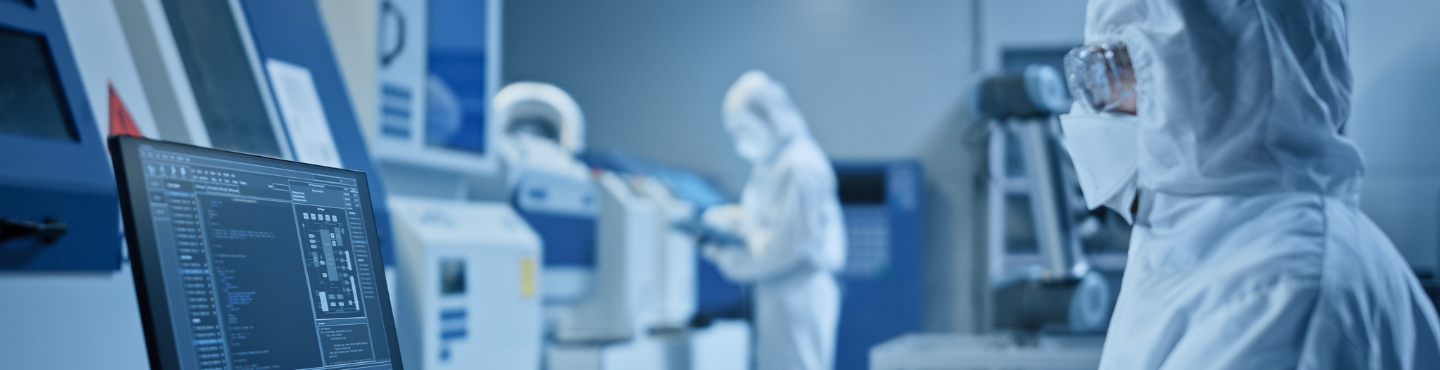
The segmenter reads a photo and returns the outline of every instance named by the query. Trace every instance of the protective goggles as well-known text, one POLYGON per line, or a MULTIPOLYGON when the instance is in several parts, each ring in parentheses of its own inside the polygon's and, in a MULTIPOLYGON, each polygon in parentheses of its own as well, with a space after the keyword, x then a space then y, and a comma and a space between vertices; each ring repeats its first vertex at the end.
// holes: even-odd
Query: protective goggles
POLYGON ((1064 61, 1068 85, 1072 98, 1090 113, 1119 112, 1134 114, 1136 101, 1135 78, 1130 56, 1125 44, 1120 42, 1088 44, 1074 49, 1067 54, 1064 61))

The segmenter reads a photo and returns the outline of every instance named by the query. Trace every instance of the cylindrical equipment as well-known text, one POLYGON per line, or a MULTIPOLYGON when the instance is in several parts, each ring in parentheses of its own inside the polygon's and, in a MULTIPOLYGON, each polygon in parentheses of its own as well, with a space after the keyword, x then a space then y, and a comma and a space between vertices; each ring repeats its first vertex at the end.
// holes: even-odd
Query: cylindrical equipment
POLYGON ((1064 80, 1059 72, 1053 67, 1042 65, 1030 65, 1023 72, 996 75, 984 79, 975 88, 971 95, 972 111, 982 117, 1002 119, 1007 118, 1021 118, 1049 116, 1067 111, 1071 103, 1064 80))

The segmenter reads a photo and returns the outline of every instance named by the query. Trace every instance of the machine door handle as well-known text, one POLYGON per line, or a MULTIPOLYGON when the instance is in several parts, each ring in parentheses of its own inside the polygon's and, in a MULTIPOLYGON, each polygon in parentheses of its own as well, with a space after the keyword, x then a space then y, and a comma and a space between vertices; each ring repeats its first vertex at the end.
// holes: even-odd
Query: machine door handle
POLYGON ((43 244, 51 244, 66 234, 68 230, 66 224, 54 218, 48 217, 41 222, 32 222, 13 220, 6 218, 0 217, 0 243, 4 243, 13 239, 25 237, 34 237, 43 244))

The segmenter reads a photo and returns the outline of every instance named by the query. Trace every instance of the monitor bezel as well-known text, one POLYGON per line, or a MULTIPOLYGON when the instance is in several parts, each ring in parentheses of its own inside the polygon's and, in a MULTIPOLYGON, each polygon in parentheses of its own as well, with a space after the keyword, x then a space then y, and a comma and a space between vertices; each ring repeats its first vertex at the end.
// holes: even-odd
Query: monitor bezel
MULTIPOLYGON (((364 172, 316 165, 242 153, 232 152, 178 143, 120 136, 115 136, 107 140, 117 182, 127 245, 150 366, 154 370, 181 370, 169 303, 164 293, 165 289, 156 237, 153 232, 138 232, 144 230, 154 230, 153 221, 148 217, 135 217, 139 214, 151 214, 146 198, 142 164, 138 154, 142 144, 183 153, 188 152, 243 161, 267 161, 300 167, 320 173, 329 173, 355 178, 364 212, 360 212, 367 227, 367 238, 376 242, 367 243, 372 256, 381 256, 378 231, 376 227, 367 179, 364 172), (137 194, 131 189, 140 189, 137 194)), ((403 370, 403 364, 383 263, 371 263, 376 280, 392 369, 403 370)))

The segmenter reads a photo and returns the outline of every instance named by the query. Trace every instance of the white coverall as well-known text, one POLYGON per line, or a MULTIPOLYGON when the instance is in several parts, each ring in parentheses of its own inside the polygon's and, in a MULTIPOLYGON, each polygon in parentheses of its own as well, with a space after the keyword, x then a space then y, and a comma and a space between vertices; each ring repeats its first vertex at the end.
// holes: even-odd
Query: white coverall
POLYGON ((736 139, 737 152, 752 163, 752 170, 738 206, 719 207, 707 212, 704 219, 718 227, 731 229, 746 238, 745 248, 706 246, 705 253, 727 278, 737 282, 754 284, 757 366, 759 370, 822 370, 832 368, 839 315, 840 291, 833 274, 843 266, 845 258, 844 232, 836 190, 836 181, 831 164, 809 134, 804 121, 783 87, 761 72, 752 71, 743 75, 729 91, 724 106, 726 127, 736 139))
POLYGON ((1101 369, 1440 369, 1437 316, 1410 269, 1385 235, 1358 209, 1358 192, 1364 167, 1359 150, 1340 131, 1349 116, 1351 87, 1345 9, 1341 1, 1137 0, 1093 1, 1088 6, 1085 42, 1121 41, 1128 45, 1137 78, 1138 115, 1130 119, 1079 113, 1061 119, 1087 199, 1092 206, 1101 203, 1129 213, 1128 201, 1139 191, 1139 203, 1123 285, 1103 351, 1101 369))

